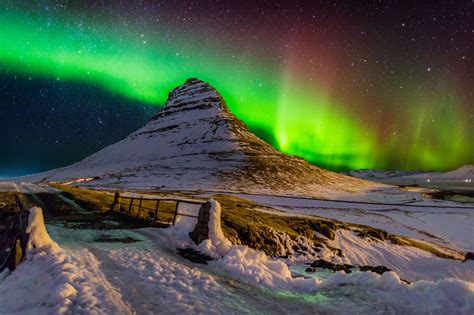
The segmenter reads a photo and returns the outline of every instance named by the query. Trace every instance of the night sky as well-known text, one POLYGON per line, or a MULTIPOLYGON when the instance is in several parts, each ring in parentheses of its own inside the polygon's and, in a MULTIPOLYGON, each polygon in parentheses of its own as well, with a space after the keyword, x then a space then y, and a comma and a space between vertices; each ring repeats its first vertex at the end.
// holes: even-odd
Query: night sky
POLYGON ((87 1, 9 1, 0 9, 0 134, 1 138, 0 177, 36 172, 72 163, 123 137, 142 126, 164 102, 169 91, 190 77, 197 77, 211 83, 221 92, 233 112, 248 124, 251 129, 283 152, 302 156, 315 164, 334 170, 365 168, 446 170, 474 162, 474 1, 255 1, 115 1, 113 5, 87 1))

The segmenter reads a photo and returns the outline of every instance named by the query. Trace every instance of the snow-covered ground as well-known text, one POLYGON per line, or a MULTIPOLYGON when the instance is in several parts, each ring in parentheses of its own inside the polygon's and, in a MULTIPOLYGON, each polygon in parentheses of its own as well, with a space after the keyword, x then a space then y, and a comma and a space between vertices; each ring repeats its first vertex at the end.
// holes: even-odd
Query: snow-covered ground
POLYGON ((436 202, 428 201, 412 204, 383 205, 360 203, 353 203, 296 198, 256 195, 239 194, 238 196, 285 212, 289 215, 311 215, 334 219, 345 222, 368 225, 385 230, 391 233, 412 237, 417 239, 426 240, 445 246, 466 251, 474 251, 474 205, 468 205, 442 201, 436 202))
MULTIPOLYGON (((340 229, 327 245, 342 250, 345 255, 335 262, 363 265, 383 265, 395 270, 379 275, 371 272, 333 273, 322 271, 307 273, 298 259, 275 259, 249 247, 233 245, 225 238, 220 226, 220 207, 215 201, 211 210, 210 238, 196 247, 187 236, 194 223, 193 219, 180 219, 175 227, 167 229, 95 230, 67 228, 59 223, 44 226, 41 209, 31 209, 29 230, 31 235, 26 261, 13 273, 4 272, 0 276, 0 314, 76 314, 231 313, 391 313, 474 314, 474 262, 439 258, 428 252, 413 248, 359 237, 352 231, 340 229), (175 248, 191 247, 214 258, 207 266, 191 263, 178 255, 175 248), (100 241, 105 237, 120 240, 112 243, 100 241), (131 243, 120 241, 125 238, 136 241, 131 243)), ((206 83, 193 79, 171 92, 167 103, 148 124, 125 139, 104 149, 73 165, 24 178, 28 183, 0 182, 0 191, 16 191, 30 194, 59 192, 55 189, 37 182, 62 181, 93 188, 182 191, 193 188, 195 194, 210 195, 219 192, 237 195, 272 207, 275 214, 291 216, 317 216, 376 227, 392 233, 429 241, 456 251, 474 251, 474 209, 454 203, 427 201, 418 193, 403 191, 395 187, 361 180, 320 169, 299 158, 282 154, 254 135, 228 109, 219 93, 206 83), (334 200, 316 200, 312 196, 334 200)), ((453 181, 470 174, 468 168, 451 173, 447 179, 453 181)), ((330 250, 327 246, 322 252, 323 259, 330 250)), ((425 182, 427 174, 416 174, 425 182)))
POLYGON ((350 175, 359 178, 367 179, 391 185, 398 185, 402 186, 409 185, 414 185, 422 187, 429 187, 447 191, 474 191, 474 165, 464 165, 454 170, 446 172, 429 172, 417 171, 413 172, 399 171, 360 170, 350 172, 350 175))
POLYGON ((453 278, 447 278, 437 281, 418 281, 409 285, 403 282, 395 272, 389 272, 379 275, 368 272, 339 273, 331 274, 320 272, 304 277, 295 277, 293 271, 281 260, 269 258, 263 253, 244 246, 232 246, 224 237, 220 227, 219 205, 215 203, 211 210, 210 239, 196 248, 217 258, 207 266, 193 264, 177 256, 174 251, 176 247, 193 246, 186 234, 192 227, 190 219, 180 221, 175 227, 168 229, 113 230, 105 232, 117 236, 127 236, 135 238, 138 242, 125 245, 118 243, 102 243, 94 241, 102 231, 92 230, 73 230, 58 226, 47 226, 49 233, 59 246, 46 235, 41 219, 41 211, 34 209, 31 213, 32 242, 37 244, 36 249, 30 248, 27 260, 14 272, 0 282, 0 314, 64 314, 68 313, 101 314, 204 313, 208 314, 237 313, 346 313, 394 313, 469 314, 474 311, 474 284, 453 278))

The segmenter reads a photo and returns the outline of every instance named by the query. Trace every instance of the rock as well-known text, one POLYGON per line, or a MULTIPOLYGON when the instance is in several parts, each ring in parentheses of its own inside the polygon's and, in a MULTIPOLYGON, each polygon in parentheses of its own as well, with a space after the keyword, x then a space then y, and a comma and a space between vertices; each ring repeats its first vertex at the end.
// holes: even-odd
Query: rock
POLYGON ((347 273, 350 273, 352 268, 354 268, 354 266, 347 264, 337 264, 326 261, 322 259, 319 259, 310 264, 312 268, 319 268, 332 270, 334 272, 339 271, 343 271, 347 273))
POLYGON ((464 262, 468 261, 469 260, 474 260, 474 252, 467 252, 465 255, 465 257, 463 261, 464 262))
POLYGON ((337 226, 334 223, 330 222, 318 222, 313 224, 313 229, 323 235, 327 238, 331 240, 334 240, 335 236, 335 232, 333 231, 337 230, 337 226))
POLYGON ((207 265, 207 262, 213 260, 212 258, 195 250, 191 248, 178 248, 177 250, 179 255, 184 258, 195 263, 197 263, 207 265))
POLYGON ((381 275, 385 272, 388 272, 392 270, 384 266, 374 266, 376 267, 370 266, 360 266, 359 269, 360 271, 364 272, 368 271, 376 273, 381 275))
POLYGON ((389 239, 389 235, 386 231, 379 229, 374 228, 370 228, 359 232, 358 235, 360 237, 365 238, 369 237, 380 240, 380 241, 384 241, 389 239))
POLYGON ((198 220, 196 225, 193 231, 189 233, 190 237, 194 242, 197 246, 198 245, 204 240, 209 238, 208 235, 209 230, 208 225, 209 224, 210 212, 211 205, 208 201, 200 207, 198 215, 198 220))
POLYGON ((105 234, 100 234, 96 239, 95 237, 94 242, 105 243, 131 243, 140 242, 140 240, 128 236, 126 237, 116 237, 105 234))
MULTIPOLYGON (((351 273, 355 266, 348 264, 338 264, 334 263, 321 259, 319 259, 310 264, 310 266, 304 271, 309 272, 316 272, 317 268, 326 269, 332 270, 333 272, 342 271, 346 273, 351 273)), ((359 266, 359 271, 365 272, 368 271, 376 273, 381 275, 385 272, 391 271, 392 270, 384 266, 359 266)))

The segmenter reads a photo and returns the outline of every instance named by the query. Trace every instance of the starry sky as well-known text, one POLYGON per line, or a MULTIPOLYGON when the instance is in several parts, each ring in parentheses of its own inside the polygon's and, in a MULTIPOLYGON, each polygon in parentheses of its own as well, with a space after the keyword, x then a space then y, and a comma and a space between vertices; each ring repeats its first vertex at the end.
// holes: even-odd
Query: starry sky
POLYGON ((298 155, 317 165, 334 170, 367 168, 448 170, 474 161, 474 12, 474 1, 243 1, 115 1, 111 4, 104 1, 2 1, 0 13, 0 135, 3 140, 0 158, 0 177, 21 175, 66 165, 79 160, 105 146, 119 140, 144 124, 164 104, 168 91, 191 77, 196 77, 209 82, 221 92, 231 110, 257 134, 285 153, 298 155))

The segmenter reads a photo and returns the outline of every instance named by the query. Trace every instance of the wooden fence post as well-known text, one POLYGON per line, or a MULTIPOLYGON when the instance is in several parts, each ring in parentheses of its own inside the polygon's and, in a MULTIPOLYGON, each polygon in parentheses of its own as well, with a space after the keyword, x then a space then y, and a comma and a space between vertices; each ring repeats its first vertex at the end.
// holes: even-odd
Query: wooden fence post
POLYGON ((16 207, 15 210, 16 212, 20 212, 21 211, 20 207, 20 203, 19 198, 17 194, 15 194, 15 203, 16 207))
POLYGON ((142 204, 143 198, 141 195, 139 203, 138 213, 137 217, 140 218, 142 204))
POLYGON ((122 202, 122 198, 119 192, 118 200, 119 212, 121 212, 122 202))
POLYGON ((134 198, 131 198, 130 205, 129 204, 129 209, 128 213, 131 214, 133 204, 134 200, 134 198))
POLYGON ((178 214, 179 201, 176 201, 176 205, 174 213, 173 222, 173 226, 175 225, 177 216, 178 214))
POLYGON ((211 204, 207 202, 202 204, 199 210, 197 222, 193 231, 189 235, 194 242, 198 245, 204 240, 209 238, 209 224, 211 204))
POLYGON ((110 209, 110 211, 113 211, 114 210, 117 203, 118 201, 120 207, 120 201, 119 203, 120 196, 119 192, 115 192, 114 196, 114 200, 112 205, 110 209))
POLYGON ((160 202, 159 198, 157 201, 155 210, 154 215, 154 221, 156 224, 158 213, 160 202))

